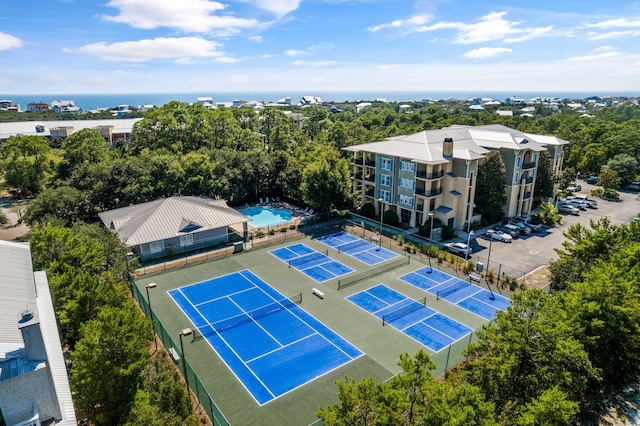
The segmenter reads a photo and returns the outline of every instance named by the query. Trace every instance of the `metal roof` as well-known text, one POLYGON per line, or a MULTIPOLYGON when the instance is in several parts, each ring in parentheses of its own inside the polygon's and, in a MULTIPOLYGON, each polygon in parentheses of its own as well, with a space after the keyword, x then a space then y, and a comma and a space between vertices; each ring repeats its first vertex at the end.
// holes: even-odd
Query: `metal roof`
POLYGON ((415 162, 436 165, 451 161, 442 155, 443 141, 447 138, 454 139, 453 158, 465 160, 476 160, 481 158, 492 149, 499 149, 545 151, 545 145, 561 145, 569 143, 553 136, 548 136, 525 133, 502 125, 470 126, 454 125, 443 129, 422 131, 414 134, 389 138, 383 141, 351 146, 343 149, 354 152, 363 151, 372 152, 377 154, 409 158, 415 162))
MULTIPOLYGON (((24 309, 37 309, 40 327, 47 357, 47 365, 52 381, 53 389, 38 389, 38 393, 52 392, 57 400, 62 414, 62 419, 56 422, 56 425, 77 425, 76 419, 54 311, 45 271, 33 272, 30 249, 28 244, 0 241, 0 269, 4 277, 0 282, 0 352, 0 358, 9 369, 13 363, 18 369, 14 374, 27 374, 35 368, 41 368, 41 364, 36 365, 27 360, 17 361, 24 351, 25 345, 18 327, 18 316, 24 309)), ((22 398, 21 394, 15 398, 22 398)))
POLYGON ((0 123, 0 140, 4 140, 19 134, 24 135, 31 135, 47 137, 50 136, 50 129, 60 127, 72 127, 74 133, 84 129, 102 126, 113 126, 112 134, 131 134, 134 124, 143 118, 126 118, 124 119, 110 119, 88 120, 66 120, 10 122, 0 123), (36 131, 37 126, 44 126, 43 131, 36 131))
POLYGON ((249 221, 250 218, 227 206, 226 202, 205 197, 184 196, 168 198, 99 213, 101 219, 105 225, 116 232, 121 240, 129 246, 133 246, 167 239, 182 235, 193 234, 249 221))

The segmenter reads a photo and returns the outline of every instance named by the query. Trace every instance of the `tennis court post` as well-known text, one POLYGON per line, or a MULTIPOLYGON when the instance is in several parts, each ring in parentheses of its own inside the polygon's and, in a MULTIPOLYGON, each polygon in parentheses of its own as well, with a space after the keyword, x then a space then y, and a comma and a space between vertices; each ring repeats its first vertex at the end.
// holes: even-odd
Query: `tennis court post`
POLYGON ((183 336, 187 336, 192 334, 192 330, 190 328, 186 328, 182 330, 181 330, 179 334, 181 351, 182 357, 183 369, 184 377, 186 384, 189 399, 191 399, 189 384, 188 380, 188 376, 186 368, 186 359, 183 346, 183 336))

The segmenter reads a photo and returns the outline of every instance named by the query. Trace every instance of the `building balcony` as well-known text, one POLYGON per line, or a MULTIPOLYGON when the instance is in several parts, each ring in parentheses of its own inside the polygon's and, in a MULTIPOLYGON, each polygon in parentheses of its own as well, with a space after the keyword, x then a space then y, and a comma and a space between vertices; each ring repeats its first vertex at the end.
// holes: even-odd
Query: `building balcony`
POLYGON ((364 178, 365 181, 371 182, 375 182, 375 174, 369 174, 371 175, 366 175, 364 178))
POLYGON ((416 189, 414 194, 426 197, 431 197, 439 195, 443 194, 442 193, 442 187, 439 187, 439 188, 432 190, 420 189, 416 189))
POLYGON ((522 167, 523 170, 535 168, 536 163, 534 162, 527 162, 529 163, 524 163, 522 167))
POLYGON ((530 192, 525 192, 523 197, 523 201, 524 200, 531 198, 532 193, 530 192))
POLYGON ((363 165, 364 161, 362 158, 358 158, 354 159, 353 163, 357 164, 358 165, 363 165))
POLYGON ((416 177, 429 180, 442 178, 444 174, 444 171, 440 171, 431 173, 427 173, 426 171, 419 171, 416 173, 416 177))
POLYGON ((524 182, 525 185, 528 185, 533 183, 534 179, 533 177, 529 177, 525 179, 524 182))
POLYGON ((355 174, 354 173, 353 178, 356 180, 362 180, 363 174, 364 173, 360 172, 355 174))
POLYGON ((419 212, 424 212, 424 204, 417 204, 415 208, 416 211, 419 212))
POLYGON ((372 160, 368 159, 364 161, 366 166, 375 167, 376 162, 374 161, 376 160, 372 160))
POLYGON ((365 190, 365 196, 369 197, 373 197, 375 192, 376 191, 372 188, 365 190))

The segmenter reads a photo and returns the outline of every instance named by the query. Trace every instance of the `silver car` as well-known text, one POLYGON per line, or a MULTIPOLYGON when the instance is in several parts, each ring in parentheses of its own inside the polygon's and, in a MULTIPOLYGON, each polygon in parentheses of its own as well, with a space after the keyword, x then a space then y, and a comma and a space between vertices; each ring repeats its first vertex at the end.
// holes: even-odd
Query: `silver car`
POLYGON ((557 208, 560 213, 562 213, 574 215, 578 216, 580 211, 578 208, 568 204, 559 204, 557 208))
POLYGON ((512 236, 499 230, 491 229, 490 229, 486 231, 485 235, 487 238, 494 239, 498 241, 506 242, 507 243, 512 243, 512 236))

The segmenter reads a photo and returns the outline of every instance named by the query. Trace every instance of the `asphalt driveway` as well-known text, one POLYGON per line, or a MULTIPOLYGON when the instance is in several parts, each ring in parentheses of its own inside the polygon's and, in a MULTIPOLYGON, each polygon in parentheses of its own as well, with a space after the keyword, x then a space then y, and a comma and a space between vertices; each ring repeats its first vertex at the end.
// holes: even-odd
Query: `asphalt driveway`
MULTIPOLYGON (((532 233, 528 236, 520 236, 511 243, 505 243, 497 241, 490 242, 490 240, 481 236, 471 239, 471 245, 474 250, 473 257, 474 262, 481 261, 486 264, 491 245, 490 261, 494 270, 495 262, 505 265, 514 270, 528 273, 549 263, 549 261, 557 259, 558 255, 553 249, 562 247, 562 243, 565 239, 562 233, 572 225, 578 223, 588 226, 591 220, 597 220, 606 216, 615 224, 629 223, 640 211, 639 194, 626 191, 619 191, 622 201, 616 202, 598 199, 598 209, 589 209, 580 212, 580 216, 564 215, 560 225, 552 228, 546 227, 536 233, 532 233)), ((577 194, 588 194, 597 186, 586 184, 583 180, 581 183, 583 190, 577 194)), ((467 242, 467 234, 459 233, 459 237, 455 241, 467 242)), ((483 230, 475 231, 475 235, 484 234, 483 230)))

